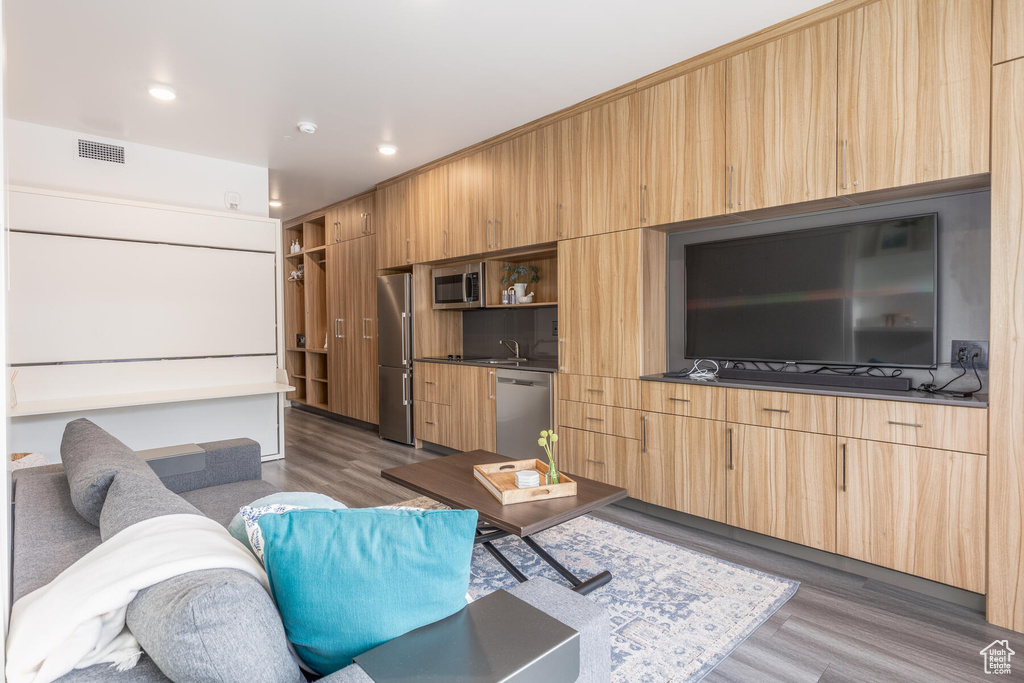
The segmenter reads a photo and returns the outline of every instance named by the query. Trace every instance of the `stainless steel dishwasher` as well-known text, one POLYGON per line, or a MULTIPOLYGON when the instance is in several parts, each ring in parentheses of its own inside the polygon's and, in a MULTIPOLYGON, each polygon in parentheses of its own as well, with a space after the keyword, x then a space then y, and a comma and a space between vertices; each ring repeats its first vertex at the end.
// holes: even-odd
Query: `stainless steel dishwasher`
POLYGON ((498 369, 497 375, 496 411, 497 415, 497 453, 516 459, 540 458, 543 452, 538 443, 540 430, 552 429, 552 400, 551 383, 553 377, 551 373, 522 370, 498 369))

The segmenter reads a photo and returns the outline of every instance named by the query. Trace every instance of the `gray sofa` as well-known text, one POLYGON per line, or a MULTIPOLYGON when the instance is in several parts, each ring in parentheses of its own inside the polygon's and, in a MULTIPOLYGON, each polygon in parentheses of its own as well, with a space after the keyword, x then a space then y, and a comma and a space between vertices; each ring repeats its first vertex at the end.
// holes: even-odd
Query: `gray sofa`
MULTIPOLYGON (((247 438, 199 444, 190 451, 187 467, 176 467, 174 454, 151 467, 161 475, 159 481, 150 473, 151 483, 134 471, 114 482, 104 504, 102 530, 79 514, 63 464, 14 471, 12 476, 13 538, 12 589, 15 600, 44 585, 118 529, 145 518, 176 512, 201 513, 227 526, 240 507, 278 490, 262 479, 259 444, 247 438)), ((199 647, 207 660, 221 652, 234 654, 245 643, 217 642, 219 630, 188 634, 189 625, 176 624, 175 642, 165 648, 163 642, 146 631, 164 627, 181 615, 168 615, 167 609, 216 583, 221 596, 233 583, 238 597, 231 609, 247 609, 247 613, 224 618, 231 622, 249 620, 246 629, 259 629, 261 638, 281 638, 279 652, 286 648, 278 614, 250 606, 255 595, 262 599, 266 594, 255 580, 233 570, 210 570, 172 579, 141 592, 129 607, 128 624, 147 652, 136 667, 120 674, 105 664, 71 672, 59 680, 73 683, 108 681, 129 683, 186 680, 302 681, 300 673, 268 673, 259 647, 251 655, 254 673, 209 669, 183 675, 177 663, 188 663, 191 654, 181 648, 199 647), (153 659, 166 662, 161 669, 153 659)), ((508 591, 580 632, 580 681, 607 681, 610 676, 610 628, 607 613, 590 600, 543 579, 533 579, 508 591)), ((319 680, 328 683, 372 681, 356 664, 319 680)), ((65 452, 64 459, 71 471, 71 461, 65 452)))

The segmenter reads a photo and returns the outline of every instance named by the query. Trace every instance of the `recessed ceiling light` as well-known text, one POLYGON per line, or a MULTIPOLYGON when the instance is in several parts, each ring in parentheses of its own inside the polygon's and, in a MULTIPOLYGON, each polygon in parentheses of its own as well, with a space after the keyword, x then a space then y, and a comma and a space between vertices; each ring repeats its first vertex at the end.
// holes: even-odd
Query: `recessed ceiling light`
POLYGON ((380 153, 384 155, 394 155, 397 151, 397 147, 392 144, 381 144, 376 147, 380 153))
POLYGON ((272 208, 279 208, 282 206, 282 202, 278 200, 271 200, 268 205, 272 208))
POLYGON ((298 130, 303 133, 307 134, 311 134, 315 133, 317 129, 317 125, 315 123, 306 121, 302 121, 297 124, 298 130))
POLYGON ((150 95, 158 99, 167 101, 176 99, 176 93, 174 89, 165 85, 151 85, 148 91, 150 95))

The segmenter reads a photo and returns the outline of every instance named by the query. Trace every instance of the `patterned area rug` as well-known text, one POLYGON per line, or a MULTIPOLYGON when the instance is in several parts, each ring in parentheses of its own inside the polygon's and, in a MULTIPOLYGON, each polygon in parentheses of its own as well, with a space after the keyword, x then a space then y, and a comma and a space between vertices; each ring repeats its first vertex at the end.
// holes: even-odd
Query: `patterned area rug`
MULTIPOLYGON (((614 681, 697 681, 704 677, 796 593, 799 583, 726 562, 587 515, 537 534, 532 538, 579 577, 586 578, 606 569, 613 574, 612 581, 587 596, 610 611, 612 625, 612 668, 614 681)), ((517 583, 480 545, 474 550, 469 591, 474 599, 517 583)), ((517 538, 508 537, 493 542, 525 575, 564 583, 560 576, 517 538)), ((423 496, 398 505, 431 509, 446 507, 423 496)))

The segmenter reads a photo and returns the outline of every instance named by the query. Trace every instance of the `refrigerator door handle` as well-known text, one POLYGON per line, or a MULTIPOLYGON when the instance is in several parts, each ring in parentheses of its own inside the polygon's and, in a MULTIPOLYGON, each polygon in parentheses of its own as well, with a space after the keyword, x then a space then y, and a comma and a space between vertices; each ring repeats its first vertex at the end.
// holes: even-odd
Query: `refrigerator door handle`
POLYGON ((404 310, 401 314, 402 324, 401 337, 402 359, 402 364, 404 365, 408 363, 407 352, 407 322, 408 314, 404 310))
POLYGON ((403 405, 404 406, 408 406, 409 404, 407 388, 408 378, 409 377, 407 373, 403 373, 402 378, 403 405))

